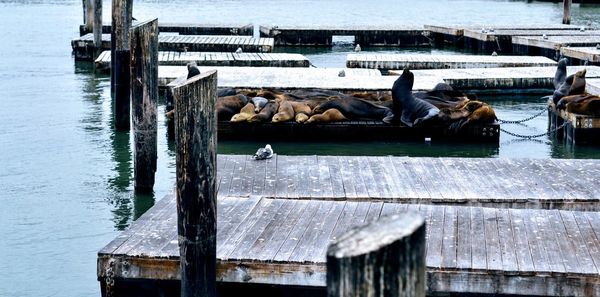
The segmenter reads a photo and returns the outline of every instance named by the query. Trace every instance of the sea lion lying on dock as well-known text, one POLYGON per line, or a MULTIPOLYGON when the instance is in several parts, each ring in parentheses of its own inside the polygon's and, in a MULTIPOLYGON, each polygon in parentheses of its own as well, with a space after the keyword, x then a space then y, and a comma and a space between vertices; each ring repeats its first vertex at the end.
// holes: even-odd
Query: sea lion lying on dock
POLYGON ((595 95, 585 94, 583 95, 579 95, 565 96, 557 103, 556 108, 559 110, 565 110, 568 112, 585 115, 596 116, 600 116, 600 97, 595 95))
POLYGON ((310 117, 306 123, 321 122, 332 122, 343 121, 348 120, 340 111, 334 108, 332 108, 327 110, 321 114, 316 114, 310 117))
POLYGON ((449 129, 456 132, 469 124, 480 123, 478 124, 492 123, 497 120, 495 113, 491 106, 480 101, 470 101, 457 108, 441 108, 438 118, 447 125, 448 125, 449 129))
POLYGON ((240 110, 240 113, 236 114, 232 117, 230 121, 233 122, 241 122, 246 121, 253 116, 256 115, 254 104, 249 102, 240 110))
POLYGON ((299 123, 303 123, 306 122, 311 114, 312 110, 309 105, 303 102, 295 101, 289 101, 292 106, 294 111, 295 117, 295 121, 299 123))
POLYGON ((248 119, 248 122, 266 122, 271 121, 271 119, 276 112, 277 112, 279 105, 276 101, 272 100, 270 100, 260 111, 259 113, 253 116, 248 119))
POLYGON ((221 97, 217 97, 216 108, 218 121, 225 121, 231 119, 233 115, 237 114, 248 102, 247 97, 241 94, 236 95, 221 97))
POLYGON ((289 101, 285 100, 280 100, 279 105, 278 112, 273 116, 272 121, 273 123, 284 122, 294 119, 294 115, 295 115, 294 109, 292 105, 289 101))
POLYGON ((251 100, 255 107, 255 112, 259 113, 261 109, 267 104, 268 100, 268 99, 258 96, 256 96, 251 99, 251 100))
POLYGON ((414 97, 412 93, 412 90, 414 82, 414 74, 405 68, 402 74, 394 83, 392 88, 393 108, 393 113, 395 116, 395 121, 399 121, 408 126, 411 127, 415 126, 432 119, 436 118, 440 110, 432 104, 422 99, 414 97))
POLYGON ((323 113, 325 111, 332 108, 338 110, 347 118, 353 120, 369 119, 376 120, 381 120, 390 124, 394 116, 392 110, 386 107, 380 106, 368 101, 348 96, 340 98, 336 98, 325 102, 319 105, 313 110, 313 114, 323 113))

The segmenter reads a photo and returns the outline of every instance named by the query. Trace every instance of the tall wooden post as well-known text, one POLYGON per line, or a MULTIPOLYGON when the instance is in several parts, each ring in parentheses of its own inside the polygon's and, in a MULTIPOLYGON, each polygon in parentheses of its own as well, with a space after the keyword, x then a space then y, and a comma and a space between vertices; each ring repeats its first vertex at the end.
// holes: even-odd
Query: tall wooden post
POLYGON ((131 57, 130 46, 130 36, 129 31, 131 27, 132 17, 132 10, 133 0, 112 0, 111 46, 111 89, 115 102, 115 108, 114 113, 116 130, 123 131, 129 130, 130 126, 130 61, 131 57))
POLYGON ((102 0, 93 0, 93 7, 94 11, 93 18, 93 26, 92 30, 94 38, 93 40, 94 48, 94 53, 93 57, 94 59, 101 53, 102 49, 102 25, 103 27, 102 20, 102 0))
POLYGON ((130 63, 131 67, 131 94, 133 111, 132 117, 134 140, 134 187, 136 191, 152 191, 155 179, 157 152, 157 125, 158 79, 158 19, 144 22, 131 28, 130 33, 131 41, 130 45, 131 57, 130 63))
POLYGON ((425 221, 417 214, 408 212, 380 218, 371 224, 351 230, 329 246, 327 253, 327 292, 329 297, 366 296, 425 296, 426 291, 425 270, 425 221))
POLYGON ((216 112, 217 76, 216 71, 210 71, 191 78, 181 85, 173 88, 173 93, 175 101, 175 128, 177 153, 176 160, 177 192, 178 229, 180 252, 181 288, 181 296, 188 297, 195 296, 212 297, 216 296, 216 224, 217 220, 216 205, 217 198, 216 185, 216 164, 217 135, 216 112))
POLYGON ((92 32, 93 30, 94 10, 93 1, 95 0, 83 0, 85 4, 84 25, 85 23, 86 31, 88 32, 92 32))
POLYGON ((563 24, 570 24, 571 22, 571 12, 572 0, 563 0, 563 24))

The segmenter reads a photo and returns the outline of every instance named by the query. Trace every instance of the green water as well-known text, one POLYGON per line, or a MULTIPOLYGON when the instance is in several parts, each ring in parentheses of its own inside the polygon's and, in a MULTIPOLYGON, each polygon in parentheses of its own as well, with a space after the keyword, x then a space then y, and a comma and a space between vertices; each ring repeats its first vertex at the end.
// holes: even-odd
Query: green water
MULTIPOLYGON (((78 34, 78 26, 81 21, 81 0, 0 0, 0 167, 0 296, 99 296, 99 286, 96 277, 96 252, 171 190, 174 182, 174 146, 167 141, 164 119, 159 118, 158 169, 154 194, 144 195, 133 194, 130 133, 114 132, 113 127, 109 80, 107 76, 94 73, 89 63, 74 63, 70 53, 70 40, 78 34)), ((446 0, 400 1, 396 0, 370 1, 315 0, 307 1, 215 1, 147 0, 134 2, 134 16, 139 19, 154 17, 171 22, 222 23, 245 23, 281 25, 407 25, 455 23, 472 24, 553 24, 561 20, 561 4, 518 1, 446 0)), ((480 145, 453 145, 437 143, 313 143, 305 144, 271 143, 279 154, 321 154, 565 158, 600 158, 598 148, 567 147, 546 137, 538 141, 522 141, 502 134, 500 147, 480 145)), ((545 106, 535 95, 500 99, 488 98, 501 118, 512 119, 525 118, 545 106)), ((319 67, 342 67, 345 54, 352 48, 342 46, 306 54, 319 67)), ((573 5, 574 23, 599 26, 600 7, 573 5)), ((253 153, 261 143, 223 142, 219 144, 219 153, 253 153)), ((542 116, 523 126, 510 127, 514 132, 536 134, 546 130, 546 117, 542 116)), ((109 20, 110 2, 104 1, 104 19, 109 20)), ((399 52, 388 48, 384 52, 399 52)), ((165 109, 161 103, 159 114, 165 109)))

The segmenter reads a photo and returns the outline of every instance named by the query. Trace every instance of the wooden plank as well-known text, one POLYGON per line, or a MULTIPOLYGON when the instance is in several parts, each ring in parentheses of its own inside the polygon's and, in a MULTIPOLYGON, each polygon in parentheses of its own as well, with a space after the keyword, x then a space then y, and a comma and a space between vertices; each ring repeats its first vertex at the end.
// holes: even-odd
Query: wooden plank
POLYGON ((526 229, 524 218, 522 216, 522 212, 511 210, 509 211, 511 226, 514 236, 514 243, 517 261, 520 273, 523 274, 528 273, 532 273, 535 269, 529 245, 528 235, 526 229))
POLYGON ((496 209, 496 214, 498 231, 502 262, 502 269, 504 274, 509 275, 514 275, 518 274, 519 270, 519 264, 518 264, 516 251, 515 242, 513 234, 513 229, 511 224, 509 210, 507 209, 496 209))
POLYGON ((456 268, 461 269, 470 269, 472 264, 472 257, 471 250, 472 246, 471 227, 471 207, 457 207, 457 225, 456 232, 457 230, 456 251, 456 268))
POLYGON ((229 192, 229 196, 242 196, 244 175, 245 167, 247 164, 247 156, 241 156, 232 156, 233 167, 232 174, 232 180, 229 192))
POLYGON ((542 238, 536 219, 533 215, 532 211, 528 210, 512 210, 512 215, 518 220, 522 220, 525 225, 527 235, 526 237, 528 241, 534 266, 536 273, 541 274, 548 273, 552 271, 550 267, 547 254, 543 247, 545 243, 542 238))
POLYGON ((472 264, 472 270, 485 270, 488 268, 487 261, 488 257, 486 252, 487 242, 486 243, 487 238, 485 233, 486 229, 484 227, 484 216, 482 208, 471 208, 471 242, 472 264))
POLYGON ((502 261, 502 255, 501 251, 495 209, 489 208, 483 208, 483 214, 485 229, 486 252, 487 258, 487 266, 488 270, 495 271, 501 271, 503 262, 502 261))
POLYGON ((454 207, 446 207, 444 217, 444 221, 442 245, 442 263, 441 265, 447 269, 453 269, 457 268, 457 251, 458 229, 457 224, 458 220, 457 215, 457 209, 454 207))
POLYGON ((288 261, 303 235, 310 226, 309 225, 310 222, 319 211, 323 212, 323 203, 313 201, 309 201, 302 215, 296 223, 292 228, 287 237, 284 241, 279 250, 273 258, 274 261, 288 261))
MULTIPOLYGON (((578 227, 581 233, 580 235, 588 249, 590 255, 597 270, 600 272, 600 238, 595 234, 591 224, 589 223, 595 219, 588 218, 584 212, 572 212, 578 227)), ((597 212, 593 214, 595 214, 597 219, 597 212)))
POLYGON ((546 220, 541 223, 549 227, 548 234, 549 244, 547 244, 546 248, 549 252, 549 256, 551 263, 556 262, 560 262, 558 271, 563 272, 574 273, 585 264, 580 264, 575 253, 576 249, 570 244, 560 214, 557 210, 552 210, 544 212, 546 215, 546 220), (555 254, 550 254, 551 250, 555 254))
MULTIPOLYGON (((335 198, 332 182, 332 178, 329 165, 327 159, 320 156, 316 156, 317 160, 318 170, 318 184, 317 186, 320 191, 319 192, 322 196, 335 198)), ((313 195, 316 196, 316 193, 313 195)))
POLYGON ((591 251, 588 247, 582 234, 582 232, 577 223, 574 216, 574 212, 570 211, 559 211, 559 216, 562 220, 559 222, 562 227, 568 241, 570 243, 571 249, 566 252, 570 253, 574 253, 578 261, 579 265, 576 267, 577 273, 594 274, 600 273, 591 255, 591 251))
POLYGON ((432 209, 431 219, 428 225, 430 230, 429 235, 427 239, 427 266, 434 268, 441 268, 443 259, 442 255, 443 241, 444 216, 445 206, 433 206, 432 209))

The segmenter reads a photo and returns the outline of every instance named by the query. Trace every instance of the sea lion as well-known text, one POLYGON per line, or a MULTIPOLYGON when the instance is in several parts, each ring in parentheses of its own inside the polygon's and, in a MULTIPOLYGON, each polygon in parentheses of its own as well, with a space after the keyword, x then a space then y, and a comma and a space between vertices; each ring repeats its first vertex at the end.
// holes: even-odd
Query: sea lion
POLYGON ((190 78, 200 74, 200 71, 195 62, 191 62, 187 64, 187 71, 188 69, 187 79, 191 79, 190 78))
POLYGON ((392 88, 393 108, 393 112, 397 119, 399 117, 400 122, 410 127, 421 124, 426 121, 436 118, 439 113, 439 109, 429 102, 413 96, 412 91, 414 80, 414 74, 405 68, 402 74, 394 83, 392 88))
POLYGON ((330 122, 343 121, 348 120, 338 109, 332 108, 327 110, 321 114, 316 114, 310 117, 306 123, 321 122, 330 122))
POLYGON ((310 106, 305 102, 301 101, 289 101, 293 108, 295 114, 302 113, 307 114, 305 115, 310 115, 312 110, 310 106))
MULTIPOLYGON (((237 94, 236 90, 232 88, 218 88, 217 91, 217 97, 232 96, 237 94)), ((246 95, 245 93, 244 95, 246 95)))
POLYGON ((570 87, 568 95, 575 95, 582 94, 585 92, 586 82, 586 69, 581 69, 583 70, 578 71, 574 74, 573 81, 570 87))
POLYGON ((244 107, 248 101, 247 97, 241 94, 236 95, 220 97, 217 98, 216 106, 218 121, 225 121, 231 119, 233 115, 238 114, 242 107, 244 107))
POLYGON ((253 104, 249 102, 240 110, 240 113, 236 114, 232 117, 230 121, 233 122, 241 122, 246 121, 251 117, 255 115, 256 115, 255 108, 253 104))
POLYGON ((595 117, 600 117, 600 97, 596 96, 591 96, 585 100, 578 101, 567 104, 566 109, 568 112, 577 114, 594 116, 595 117))
POLYGON ((558 61, 557 70, 556 70, 553 82, 554 87, 555 91, 557 89, 565 82, 567 70, 566 65, 567 67, 567 58, 563 58, 558 61))
POLYGON ((260 111, 267 103, 268 101, 269 100, 263 97, 257 96, 255 98, 254 96, 251 100, 255 106, 255 112, 260 112, 260 111))
POLYGON ((438 118, 448 124, 450 130, 457 131, 466 125, 472 123, 491 123, 497 120, 494 110, 488 104, 478 101, 470 101, 459 108, 446 108, 440 109, 440 113, 438 114, 438 118))
POLYGON ((295 121, 298 123, 302 123, 306 122, 309 118, 310 117, 306 114, 302 113, 297 113, 295 116, 295 121))
POLYGON ((372 119, 381 120, 387 123, 391 123, 394 115, 390 108, 384 107, 365 100, 347 96, 340 98, 336 98, 325 102, 319 105, 313 110, 313 114, 322 113, 327 110, 333 108, 339 110, 346 118, 354 120, 367 119, 372 119))
POLYGON ((265 122, 270 121, 274 114, 277 112, 279 105, 276 101, 272 100, 268 102, 267 102, 265 106, 261 109, 259 113, 253 116, 248 119, 248 122, 265 122))
POLYGON ((279 104, 278 112, 273 116, 272 121, 274 123, 289 121, 289 120, 294 119, 294 109, 289 101, 285 100, 281 100, 279 104))

